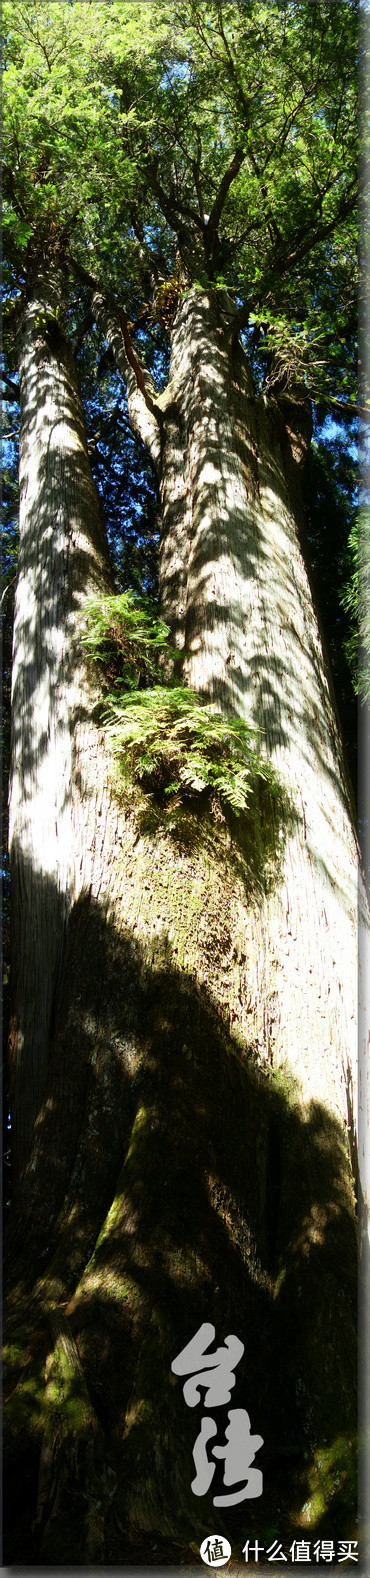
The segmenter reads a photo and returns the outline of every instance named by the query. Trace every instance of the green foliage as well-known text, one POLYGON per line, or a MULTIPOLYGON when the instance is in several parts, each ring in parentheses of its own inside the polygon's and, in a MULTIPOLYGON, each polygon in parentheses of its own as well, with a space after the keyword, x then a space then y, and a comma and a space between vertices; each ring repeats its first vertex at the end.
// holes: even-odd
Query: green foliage
MULTIPOLYGON (((262 384, 273 389, 303 380, 310 396, 322 400, 322 414, 336 401, 350 414, 356 399, 357 241, 357 88, 358 12, 355 0, 323 0, 319 7, 310 0, 247 0, 187 0, 187 4, 145 4, 145 31, 142 5, 92 0, 88 6, 5 0, 3 11, 4 63, 4 221, 6 290, 15 291, 16 303, 36 261, 61 256, 65 265, 67 327, 75 326, 84 388, 94 414, 90 454, 108 516, 117 521, 124 466, 128 474, 128 507, 138 548, 123 527, 119 559, 119 585, 156 586, 148 540, 157 530, 152 499, 148 527, 140 537, 143 510, 132 485, 132 470, 140 471, 140 456, 122 460, 124 446, 115 379, 96 388, 100 376, 83 328, 88 301, 69 270, 70 252, 125 305, 136 350, 161 387, 167 372, 163 348, 183 286, 196 281, 203 288, 224 288, 236 299, 262 384)), ((339 610, 328 636, 333 659, 335 645, 354 659, 356 605, 343 591, 343 565, 326 552, 326 516, 319 523, 324 548, 315 552, 320 578, 326 556, 325 602, 339 610)), ((137 638, 130 683, 135 687, 150 683, 149 654, 137 638)), ((13 308, 5 314, 10 375, 16 362, 13 308)), ((117 648, 113 646, 111 682, 118 681, 117 648)))
POLYGON ((237 814, 247 809, 253 777, 257 774, 264 779, 273 780, 272 768, 258 756, 253 744, 253 733, 240 719, 228 718, 212 705, 201 702, 196 694, 182 686, 157 686, 142 693, 135 692, 115 703, 108 705, 106 716, 118 754, 128 758, 131 768, 145 786, 169 795, 197 795, 212 791, 237 814))
POLYGON ((168 641, 168 628, 147 599, 137 599, 131 592, 98 600, 91 600, 86 609, 86 628, 83 639, 90 656, 99 664, 105 689, 114 682, 104 701, 102 716, 111 736, 124 777, 128 770, 145 788, 170 797, 194 797, 205 794, 230 807, 235 814, 246 811, 256 777, 268 783, 272 793, 278 789, 277 778, 269 764, 257 751, 256 733, 239 718, 227 717, 216 707, 201 700, 197 694, 177 683, 173 675, 176 656, 168 641), (168 684, 157 683, 160 668, 172 673, 168 684))
MULTIPOLYGON (((35 251, 69 243, 83 264, 89 247, 89 266, 105 286, 117 291, 133 318, 154 290, 149 278, 157 271, 156 287, 163 291, 181 267, 190 280, 219 284, 236 293, 241 310, 268 324, 269 351, 277 339, 278 359, 290 368, 293 339, 312 386, 330 397, 341 388, 345 401, 355 401, 353 339, 356 317, 357 72, 357 5, 350 0, 323 0, 320 6, 292 0, 271 0, 271 4, 191 0, 185 6, 146 4, 144 31, 141 4, 90 3, 89 7, 56 3, 50 8, 6 1, 4 5, 4 219, 13 269, 25 270, 35 251)), ((175 300, 163 303, 169 328, 175 300)))
POLYGON ((342 593, 341 601, 349 617, 349 632, 346 645, 348 661, 352 672, 354 686, 362 703, 370 703, 370 569, 369 536, 370 515, 369 506, 364 504, 353 522, 348 542, 349 571, 346 584, 342 593))
MULTIPOLYGON (((353 687, 355 694, 362 693, 365 677, 363 670, 359 673, 358 651, 359 637, 358 607, 359 601, 359 590, 358 559, 359 550, 358 537, 358 519, 356 518, 352 525, 348 541, 348 558, 349 562, 347 580, 340 593, 340 601, 348 616, 348 623, 349 631, 345 640, 345 651, 352 679, 353 687)), ((370 656, 370 621, 363 618, 361 632, 364 650, 368 660, 370 656)), ((363 616, 365 611, 363 606, 362 610, 363 616)))
POLYGON ((165 656, 168 662, 172 655, 168 642, 169 629, 148 599, 135 597, 131 591, 118 595, 92 600, 85 606, 84 615, 86 626, 82 639, 91 657, 100 664, 106 686, 113 683, 117 689, 127 688, 135 689, 141 685, 148 685, 157 673, 159 658, 165 656))
POLYGON ((158 287, 155 297, 155 311, 159 318, 163 323, 168 332, 171 332, 172 327, 181 296, 181 276, 177 273, 158 287))

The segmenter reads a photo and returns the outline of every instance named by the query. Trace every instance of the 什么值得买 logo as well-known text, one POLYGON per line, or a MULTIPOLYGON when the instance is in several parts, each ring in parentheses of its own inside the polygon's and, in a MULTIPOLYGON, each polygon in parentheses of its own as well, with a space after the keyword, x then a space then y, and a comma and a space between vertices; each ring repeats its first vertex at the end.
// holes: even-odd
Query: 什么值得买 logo
POLYGON ((212 1567, 224 1565, 230 1559, 231 1553, 231 1547, 227 1539, 222 1536, 212 1535, 205 1538, 200 1548, 200 1554, 204 1562, 212 1567))

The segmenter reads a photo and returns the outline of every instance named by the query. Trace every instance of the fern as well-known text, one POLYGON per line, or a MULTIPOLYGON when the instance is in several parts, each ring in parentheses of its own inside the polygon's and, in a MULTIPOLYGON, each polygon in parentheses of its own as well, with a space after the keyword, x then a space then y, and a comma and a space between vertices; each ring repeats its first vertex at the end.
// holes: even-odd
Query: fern
POLYGON ((175 656, 168 643, 169 629, 148 599, 138 599, 131 591, 90 601, 85 605, 84 614, 85 628, 82 638, 91 658, 99 664, 106 684, 112 682, 118 691, 150 683, 157 675, 159 658, 166 653, 167 659, 175 656))
POLYGON ((256 751, 256 734, 240 719, 227 717, 212 705, 201 702, 195 693, 180 686, 165 687, 157 685, 149 690, 129 693, 117 700, 109 696, 104 718, 118 756, 145 786, 169 795, 181 792, 197 795, 213 790, 236 814, 245 811, 256 774, 273 784, 274 774, 268 763, 256 751))
POLYGON ((241 719, 227 716, 212 704, 206 703, 195 693, 171 679, 168 684, 158 683, 158 674, 170 661, 172 672, 178 655, 170 648, 168 627, 148 600, 126 593, 90 602, 85 610, 85 630, 83 639, 90 656, 99 664, 106 694, 101 718, 110 733, 122 776, 127 776, 127 770, 145 789, 162 796, 216 797, 238 815, 246 810, 257 777, 268 782, 272 791, 278 793, 278 782, 273 770, 257 750, 257 734, 241 719))

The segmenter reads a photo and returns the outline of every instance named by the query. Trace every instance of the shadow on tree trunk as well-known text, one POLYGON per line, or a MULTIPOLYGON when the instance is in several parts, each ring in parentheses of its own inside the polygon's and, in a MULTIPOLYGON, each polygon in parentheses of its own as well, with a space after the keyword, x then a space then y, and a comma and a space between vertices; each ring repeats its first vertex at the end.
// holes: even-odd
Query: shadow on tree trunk
MULTIPOLYGON (((243 1040, 206 985, 178 965, 164 926, 156 956, 127 929, 120 932, 95 901, 84 897, 72 911, 58 999, 45 1098, 36 1122, 31 1156, 14 1193, 6 1240, 5 1383, 6 1500, 5 1561, 9 1563, 122 1563, 148 1559, 149 1536, 159 1543, 160 1561, 176 1564, 216 1521, 210 1490, 200 1501, 191 1491, 194 1447, 203 1407, 186 1408, 181 1383, 171 1372, 172 1361, 205 1320, 215 1326, 217 1345, 232 1331, 245 1343, 231 1405, 245 1408, 264 1443, 257 1459, 263 1473, 263 1498, 217 1514, 217 1524, 239 1546, 248 1534, 295 1537, 298 1529, 334 1539, 354 1536, 355 1516, 356 1348, 356 1230, 348 1155, 340 1125, 319 1102, 305 1110, 288 1074, 257 1065, 255 1044, 243 1040)), ((222 1493, 222 1464, 217 1464, 212 1493, 222 1493)), ((218 1439, 222 1439, 227 1415, 219 1410, 218 1439)))

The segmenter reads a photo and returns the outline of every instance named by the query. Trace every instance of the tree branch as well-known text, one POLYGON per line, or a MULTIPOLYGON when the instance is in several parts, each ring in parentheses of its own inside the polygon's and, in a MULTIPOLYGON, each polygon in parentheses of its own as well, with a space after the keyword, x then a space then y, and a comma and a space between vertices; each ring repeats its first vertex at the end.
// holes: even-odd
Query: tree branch
POLYGON ((245 118, 246 129, 250 129, 250 106, 238 77, 234 60, 224 31, 221 7, 220 8, 218 18, 218 30, 223 42, 225 52, 229 67, 229 72, 232 81, 236 89, 237 96, 242 107, 245 118))
POLYGON ((297 232, 293 249, 283 255, 278 247, 265 276, 251 294, 248 303, 240 311, 233 324, 233 335, 248 325, 250 313, 260 303, 265 299, 267 290, 271 289, 277 276, 281 278, 285 273, 297 266, 302 260, 314 247, 334 233, 337 228, 350 213, 354 212, 357 205, 357 182, 350 195, 342 198, 338 206, 338 210, 331 220, 318 225, 313 235, 300 244, 299 242, 302 231, 297 232))
POLYGON ((192 161, 192 167, 200 217, 203 225, 204 223, 204 214, 203 197, 200 182, 201 161, 202 153, 202 143, 199 128, 196 129, 197 145, 197 154, 196 159, 192 161))
POLYGON ((191 220, 193 224, 201 235, 204 233, 204 225, 199 215, 190 204, 184 203, 172 196, 167 196, 157 174, 157 161, 151 161, 148 165, 148 172, 152 189, 159 202, 162 212, 181 241, 181 235, 186 241, 186 232, 180 216, 191 220))
POLYGON ((79 329, 74 346, 74 352, 75 358, 78 353, 83 343, 83 341, 86 335, 93 326, 93 316, 90 308, 89 310, 85 315, 79 329))
POLYGON ((9 196, 15 211, 21 220, 27 221, 28 216, 25 208, 15 192, 15 181, 14 172, 8 164, 4 163, 3 167, 4 183, 4 193, 5 197, 9 196))
MULTIPOLYGON (((74 270, 98 299, 104 301, 109 309, 113 310, 119 319, 127 360, 135 374, 137 385, 147 402, 149 410, 154 411, 153 401, 148 393, 149 380, 137 358, 130 337, 127 318, 123 308, 109 293, 102 293, 98 283, 77 260, 70 255, 70 261, 74 270)), ((150 378, 150 386, 154 389, 153 382, 150 378)))
POLYGON ((91 304, 93 315, 101 327, 105 338, 113 354, 119 371, 126 385, 129 415, 132 429, 148 449, 156 469, 159 473, 161 450, 161 411, 156 401, 157 392, 151 377, 141 365, 134 350, 129 333, 127 318, 124 309, 108 292, 103 293, 98 283, 78 261, 69 254, 70 264, 74 271, 91 292, 91 304))
POLYGON ((5 373, 2 373, 2 381, 10 392, 13 400, 19 402, 20 398, 20 393, 19 386, 17 385, 11 380, 8 377, 5 373))
POLYGON ((146 286, 145 274, 147 276, 148 285, 153 292, 166 279, 166 262, 159 250, 155 253, 146 240, 141 223, 133 206, 130 210, 130 217, 137 245, 140 262, 144 270, 144 285, 146 286))
POLYGON ((223 176, 207 222, 205 226, 204 234, 206 254, 209 258, 214 250, 214 244, 216 236, 218 224, 224 207, 230 187, 238 174, 245 157, 245 152, 243 148, 238 148, 235 153, 231 162, 223 176))
MULTIPOLYGON (((338 225, 354 211, 357 205, 357 180, 350 196, 341 199, 337 214, 330 220, 319 225, 313 237, 308 237, 304 243, 298 246, 299 236, 302 232, 298 232, 295 249, 288 254, 282 267, 283 272, 294 266, 317 244, 322 240, 327 239, 334 231, 338 225)), ((304 226, 304 233, 308 227, 304 226)))

